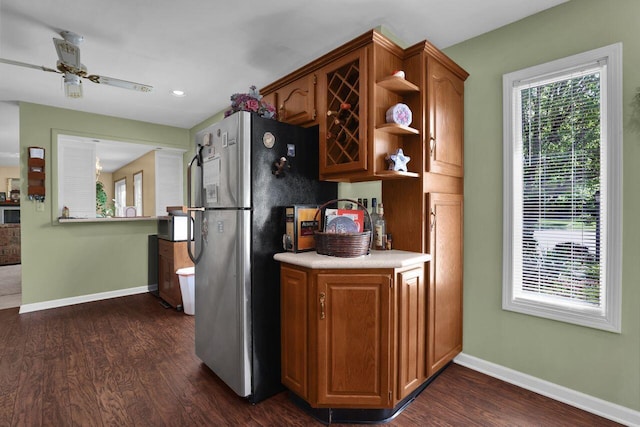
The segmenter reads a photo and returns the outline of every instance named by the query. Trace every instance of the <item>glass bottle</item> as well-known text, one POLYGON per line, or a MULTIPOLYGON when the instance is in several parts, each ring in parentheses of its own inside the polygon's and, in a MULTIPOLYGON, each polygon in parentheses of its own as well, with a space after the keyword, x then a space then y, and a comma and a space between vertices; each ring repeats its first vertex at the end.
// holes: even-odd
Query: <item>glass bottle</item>
POLYGON ((374 239, 372 239, 371 244, 371 248, 375 250, 375 225, 379 217, 379 215, 377 209, 377 198, 372 198, 371 200, 371 204, 372 206, 370 215, 371 219, 371 223, 373 227, 372 232, 374 239))
POLYGON ((375 223, 374 229, 375 231, 374 235, 374 239, 375 249, 380 250, 384 250, 386 247, 386 222, 384 218, 384 210, 383 205, 381 202, 378 208, 378 217, 375 223))

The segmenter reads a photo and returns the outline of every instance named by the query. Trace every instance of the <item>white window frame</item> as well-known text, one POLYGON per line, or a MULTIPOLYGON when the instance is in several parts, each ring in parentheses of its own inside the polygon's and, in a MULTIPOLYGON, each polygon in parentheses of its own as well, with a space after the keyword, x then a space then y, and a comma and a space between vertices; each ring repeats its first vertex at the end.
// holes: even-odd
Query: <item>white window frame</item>
POLYGON ((116 217, 125 217, 126 197, 126 177, 118 180, 114 182, 115 212, 116 217))
POLYGON ((143 170, 133 174, 134 205, 136 209, 136 216, 143 216, 143 170))
POLYGON ((531 315, 621 333, 622 202, 622 43, 607 46, 503 75, 503 165, 504 169, 503 188, 503 309, 531 315), (601 108, 601 141, 603 153, 601 169, 605 175, 606 195, 603 226, 607 241, 603 244, 605 273, 603 279, 605 283, 601 307, 597 309, 580 308, 575 305, 528 297, 518 290, 519 282, 514 276, 514 265, 522 256, 514 242, 514 221, 521 212, 515 205, 516 178, 521 175, 514 158, 521 120, 518 114, 517 87, 523 81, 536 81, 556 77, 596 63, 603 65, 604 77, 601 91, 603 100, 601 108))

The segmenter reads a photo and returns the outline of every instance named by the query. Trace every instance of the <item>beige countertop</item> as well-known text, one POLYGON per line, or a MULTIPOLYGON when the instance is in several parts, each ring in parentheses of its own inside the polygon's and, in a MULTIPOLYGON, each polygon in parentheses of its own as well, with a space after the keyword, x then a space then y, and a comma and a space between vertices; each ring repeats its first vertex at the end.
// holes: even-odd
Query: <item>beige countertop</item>
POLYGON ((275 254, 273 258, 277 261, 308 268, 319 269, 353 269, 376 268, 399 268, 429 261, 431 260, 431 255, 427 254, 396 250, 388 250, 382 251, 374 250, 368 255, 347 258, 322 255, 318 254, 314 251, 310 252, 295 253, 289 252, 275 254))

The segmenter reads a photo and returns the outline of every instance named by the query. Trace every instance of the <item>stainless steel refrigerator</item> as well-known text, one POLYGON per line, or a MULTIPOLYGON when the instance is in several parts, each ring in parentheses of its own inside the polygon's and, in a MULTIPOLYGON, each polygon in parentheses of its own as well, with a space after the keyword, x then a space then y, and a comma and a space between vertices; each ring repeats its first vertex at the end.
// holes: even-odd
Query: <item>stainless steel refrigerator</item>
POLYGON ((237 112, 196 134, 198 154, 190 164, 188 180, 194 181, 195 207, 195 246, 191 252, 195 262, 195 354, 235 392, 253 402, 258 402, 282 390, 280 379, 280 285, 279 264, 272 259, 274 254, 282 251, 282 236, 284 232, 284 206, 296 204, 321 204, 337 196, 337 184, 318 181, 318 127, 303 128, 263 118, 249 112, 237 112))

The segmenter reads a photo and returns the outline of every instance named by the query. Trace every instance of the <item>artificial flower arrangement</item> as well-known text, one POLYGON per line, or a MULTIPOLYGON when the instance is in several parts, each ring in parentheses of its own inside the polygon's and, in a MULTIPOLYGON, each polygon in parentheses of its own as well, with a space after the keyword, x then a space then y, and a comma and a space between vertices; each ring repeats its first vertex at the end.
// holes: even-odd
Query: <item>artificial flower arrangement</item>
POLYGON ((276 110, 273 105, 263 100, 257 88, 253 84, 250 88, 249 93, 236 93, 230 96, 231 104, 231 108, 225 112, 225 117, 226 117, 238 111, 245 111, 254 112, 265 118, 276 119, 276 110))

